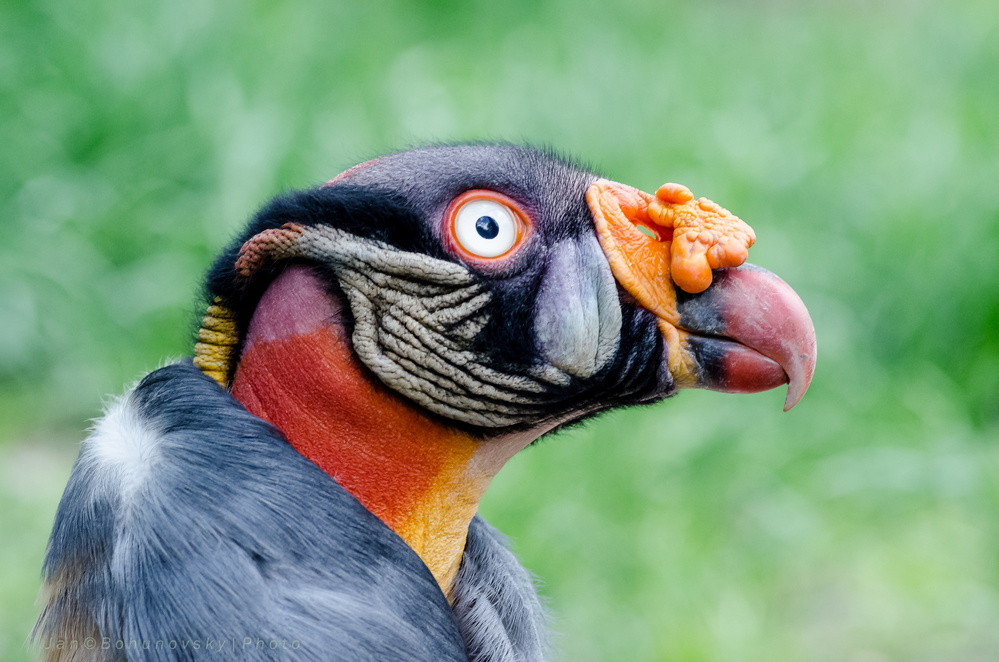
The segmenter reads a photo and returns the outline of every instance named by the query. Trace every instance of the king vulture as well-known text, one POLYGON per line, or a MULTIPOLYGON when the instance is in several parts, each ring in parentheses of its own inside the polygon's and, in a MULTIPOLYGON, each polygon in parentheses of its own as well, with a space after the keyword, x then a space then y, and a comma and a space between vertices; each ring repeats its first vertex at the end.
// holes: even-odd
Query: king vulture
POLYGON ((555 155, 514 145, 436 146, 396 153, 356 166, 320 187, 285 194, 269 202, 215 261, 206 278, 205 312, 193 358, 155 370, 110 405, 83 445, 57 512, 44 564, 43 610, 33 635, 46 660, 266 660, 540 660, 546 655, 545 620, 531 578, 476 509, 481 496, 503 463, 540 436, 611 408, 657 402, 686 387, 748 393, 788 384, 787 409, 803 397, 815 365, 815 338, 811 319, 797 295, 771 272, 743 263, 754 237, 749 225, 680 185, 665 185, 654 195, 598 177, 555 155))

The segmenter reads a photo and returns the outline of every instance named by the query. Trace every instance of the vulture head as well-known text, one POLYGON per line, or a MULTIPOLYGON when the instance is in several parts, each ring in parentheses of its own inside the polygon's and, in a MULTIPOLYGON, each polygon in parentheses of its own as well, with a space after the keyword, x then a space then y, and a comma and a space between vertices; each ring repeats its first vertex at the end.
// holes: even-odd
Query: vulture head
POLYGON ((677 185, 666 185, 653 195, 600 178, 555 155, 517 146, 469 145, 418 149, 382 157, 350 169, 321 187, 284 195, 267 204, 214 264, 207 278, 208 310, 199 334, 195 364, 230 392, 246 409, 276 426, 300 453, 324 470, 417 551, 447 595, 459 570, 467 529, 488 482, 511 456, 545 433, 615 407, 658 402, 687 387, 750 393, 788 384, 786 410, 798 402, 809 385, 816 358, 814 328, 799 297, 777 275, 743 262, 754 237, 750 228, 722 208, 677 185))
POLYGON ((746 393, 788 384, 787 409, 803 396, 815 365, 815 333, 798 295, 773 274, 744 263, 754 236, 750 227, 718 205, 672 183, 651 194, 595 176, 551 154, 514 146, 474 145, 426 148, 390 155, 354 167, 319 188, 287 194, 267 204, 216 261, 206 278, 207 301, 194 359, 159 368, 111 404, 85 441, 57 511, 44 566, 43 610, 33 634, 48 662, 89 659, 197 660, 225 651, 251 659, 493 661, 545 659, 545 615, 528 574, 476 511, 480 498, 506 460, 545 433, 615 407, 658 402, 687 387, 746 393))

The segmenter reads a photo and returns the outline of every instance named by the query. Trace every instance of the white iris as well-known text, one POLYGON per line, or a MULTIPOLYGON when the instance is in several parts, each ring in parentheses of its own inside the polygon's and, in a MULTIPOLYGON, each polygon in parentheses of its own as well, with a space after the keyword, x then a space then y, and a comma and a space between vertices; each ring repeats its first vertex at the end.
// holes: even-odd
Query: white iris
POLYGON ((463 249, 479 257, 497 257, 507 252, 517 241, 517 222, 513 212, 505 205, 489 199, 479 199, 467 202, 458 209, 454 222, 455 236, 463 249))

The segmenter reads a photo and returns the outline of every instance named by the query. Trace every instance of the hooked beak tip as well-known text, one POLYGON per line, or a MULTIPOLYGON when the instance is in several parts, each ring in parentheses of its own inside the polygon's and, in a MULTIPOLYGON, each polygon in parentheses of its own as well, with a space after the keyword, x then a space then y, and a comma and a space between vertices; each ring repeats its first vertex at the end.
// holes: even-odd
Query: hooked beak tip
POLYGON ((788 412, 803 398, 809 387, 814 372, 816 357, 814 335, 812 335, 812 351, 808 353, 800 353, 792 369, 795 374, 789 376, 789 383, 783 411, 788 412))

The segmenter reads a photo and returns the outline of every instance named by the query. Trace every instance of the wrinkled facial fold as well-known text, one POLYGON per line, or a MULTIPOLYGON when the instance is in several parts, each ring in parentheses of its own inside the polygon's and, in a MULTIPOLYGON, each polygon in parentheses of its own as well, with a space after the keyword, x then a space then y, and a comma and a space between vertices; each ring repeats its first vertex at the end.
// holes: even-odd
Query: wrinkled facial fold
POLYGON ((246 279, 268 262, 297 259, 318 263, 332 270, 347 298, 354 320, 352 339, 357 356, 382 382, 432 412, 469 425, 486 428, 530 426, 550 417, 564 415, 565 406, 581 389, 579 380, 592 377, 611 362, 620 344, 622 316, 616 285, 594 236, 584 236, 578 241, 564 240, 550 249, 537 291, 496 290, 490 281, 463 265, 418 253, 403 251, 382 242, 362 238, 326 225, 290 225, 262 232, 246 242, 235 268, 246 279), (525 351, 523 363, 497 362, 490 351, 491 329, 533 321, 537 352, 525 351), (510 296, 535 301, 532 314, 510 320, 497 317, 497 298, 510 296))

